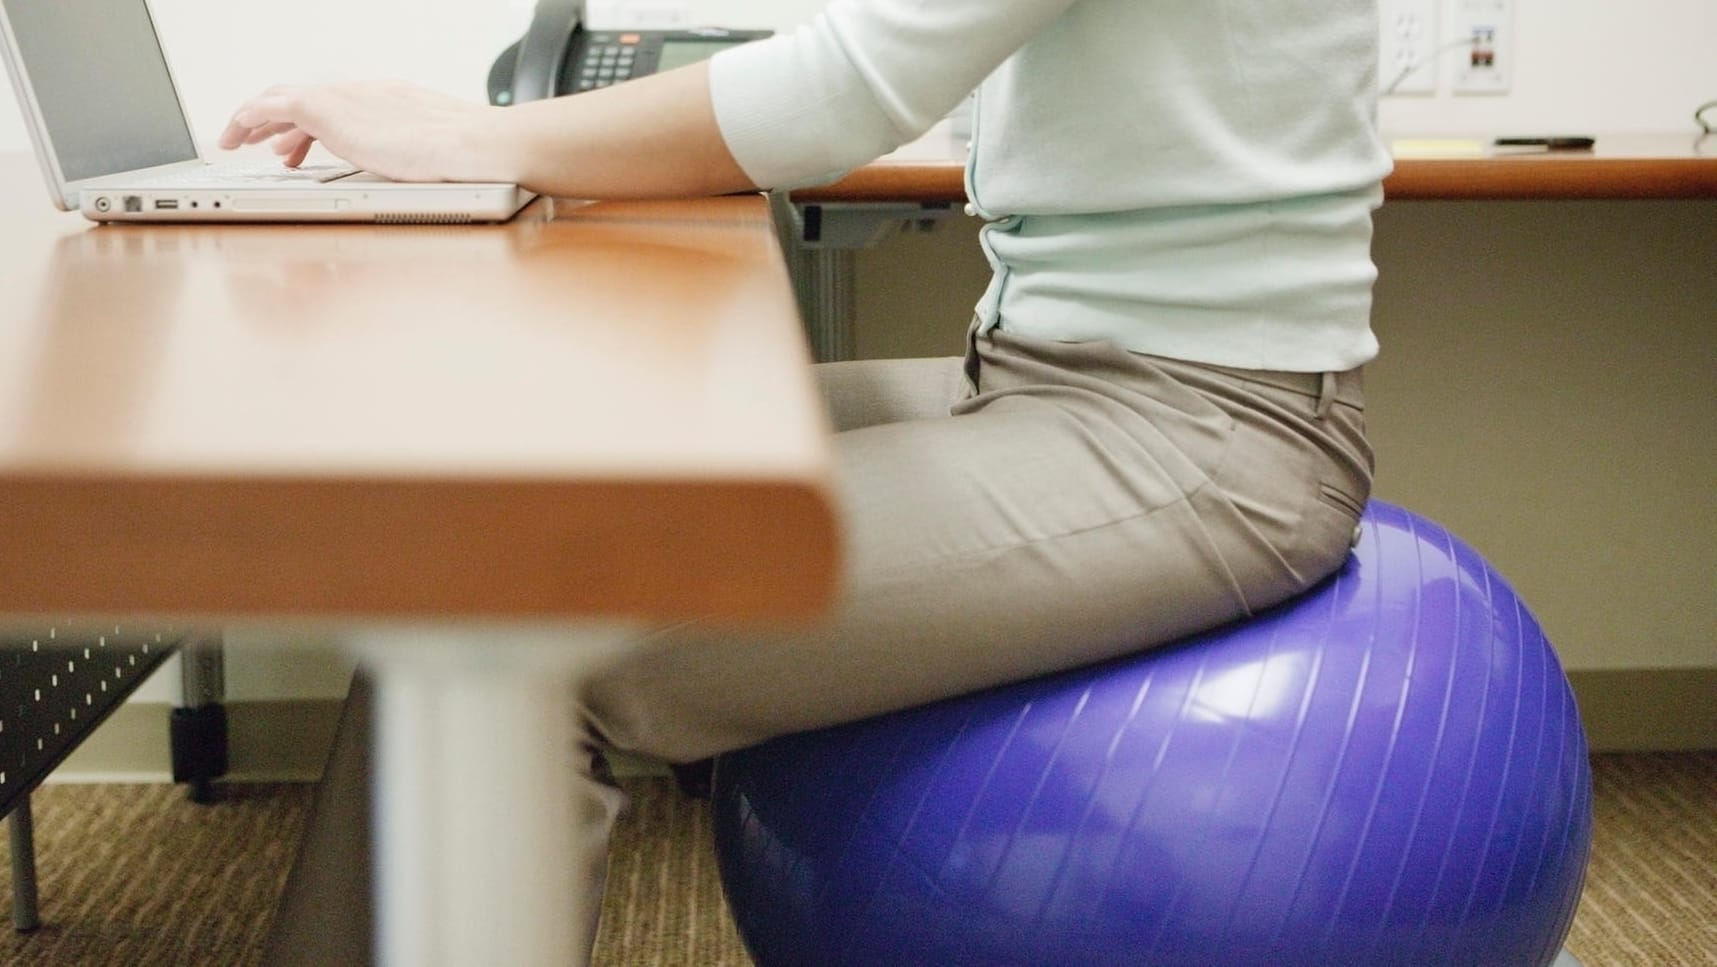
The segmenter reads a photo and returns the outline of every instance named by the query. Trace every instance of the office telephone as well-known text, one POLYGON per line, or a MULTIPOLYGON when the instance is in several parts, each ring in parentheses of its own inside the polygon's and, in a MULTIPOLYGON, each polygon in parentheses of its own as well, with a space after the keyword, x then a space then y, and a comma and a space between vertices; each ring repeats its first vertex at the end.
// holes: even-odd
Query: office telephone
POLYGON ((642 30, 589 30, 583 26, 584 0, 539 0, 524 37, 504 50, 496 59, 488 75, 488 95, 492 104, 503 105, 577 93, 701 61, 723 48, 767 37, 772 32, 704 28, 682 31, 642 30))

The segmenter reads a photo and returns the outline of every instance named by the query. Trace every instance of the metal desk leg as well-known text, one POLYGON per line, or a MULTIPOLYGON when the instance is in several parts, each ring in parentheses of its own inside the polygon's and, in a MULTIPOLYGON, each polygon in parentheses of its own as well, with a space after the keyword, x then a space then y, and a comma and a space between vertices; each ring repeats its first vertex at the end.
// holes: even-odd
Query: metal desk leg
POLYGON ((13 918, 15 929, 21 932, 31 931, 40 926, 37 890, 36 865, 33 838, 33 822, 30 797, 26 795, 15 806, 9 816, 9 830, 12 859, 12 875, 14 891, 13 918))
POLYGON ((856 252, 849 249, 811 249, 800 252, 794 262, 794 281, 814 359, 817 363, 850 360, 856 357, 854 332, 856 317, 854 291, 856 272, 856 252))
POLYGON ((487 628, 389 628, 363 631, 352 639, 373 674, 376 689, 372 821, 376 876, 377 958, 380 965, 421 967, 485 964, 555 967, 588 963, 599 895, 606 826, 579 812, 616 795, 575 768, 581 754, 572 687, 583 670, 629 640, 629 629, 487 628))
POLYGON ((172 710, 170 721, 170 745, 174 783, 187 783, 187 796, 191 801, 207 804, 215 799, 213 781, 225 775, 228 768, 228 730, 224 705, 224 668, 222 639, 218 636, 188 640, 181 648, 182 664, 183 706, 172 710))

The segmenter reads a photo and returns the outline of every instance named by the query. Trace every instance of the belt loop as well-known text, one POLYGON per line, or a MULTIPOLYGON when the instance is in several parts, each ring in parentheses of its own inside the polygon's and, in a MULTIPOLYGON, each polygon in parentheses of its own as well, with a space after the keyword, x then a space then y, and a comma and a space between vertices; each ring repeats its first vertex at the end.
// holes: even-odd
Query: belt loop
POLYGON ((1316 411, 1316 417, 1321 420, 1327 417, 1334 403, 1337 389, 1336 373, 1330 371, 1322 372, 1321 386, 1316 411))

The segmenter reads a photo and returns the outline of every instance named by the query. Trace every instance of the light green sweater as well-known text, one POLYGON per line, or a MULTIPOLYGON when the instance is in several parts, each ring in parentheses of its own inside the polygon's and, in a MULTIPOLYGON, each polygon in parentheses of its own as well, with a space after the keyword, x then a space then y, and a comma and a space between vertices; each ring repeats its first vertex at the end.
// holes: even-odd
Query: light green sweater
POLYGON ((723 136, 744 170, 761 186, 786 187, 830 179, 918 137, 978 87, 967 187, 974 211, 989 220, 981 238, 995 275, 977 310, 984 325, 1058 341, 1109 339, 1133 351, 1243 368, 1312 371, 1348 369, 1376 355, 1369 319, 1374 268, 1370 258, 1371 217, 1391 162, 1375 127, 1377 21, 1373 0, 833 0, 820 17, 792 33, 722 53, 711 63, 712 93, 723 136))

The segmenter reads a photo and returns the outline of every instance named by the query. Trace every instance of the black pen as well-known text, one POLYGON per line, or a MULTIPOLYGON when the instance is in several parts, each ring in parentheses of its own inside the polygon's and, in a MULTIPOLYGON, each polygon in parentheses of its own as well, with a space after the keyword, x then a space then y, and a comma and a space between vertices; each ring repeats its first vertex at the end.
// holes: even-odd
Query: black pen
POLYGON ((1495 139, 1494 144, 1500 147, 1541 147, 1551 150, 1579 150, 1593 148, 1596 139, 1588 136, 1541 136, 1539 137, 1500 137, 1495 139))

